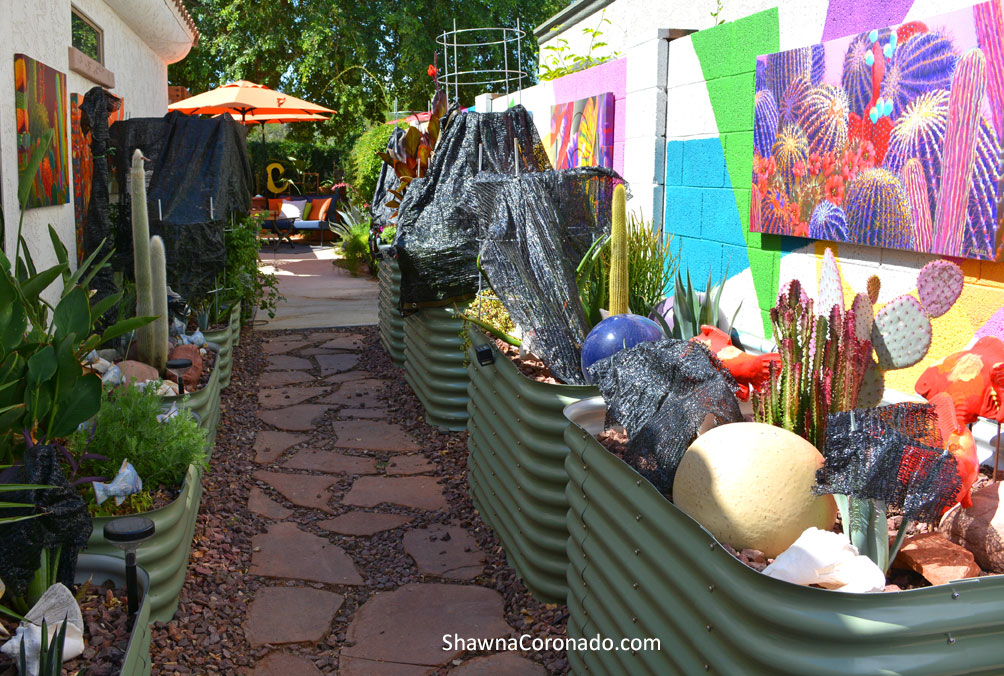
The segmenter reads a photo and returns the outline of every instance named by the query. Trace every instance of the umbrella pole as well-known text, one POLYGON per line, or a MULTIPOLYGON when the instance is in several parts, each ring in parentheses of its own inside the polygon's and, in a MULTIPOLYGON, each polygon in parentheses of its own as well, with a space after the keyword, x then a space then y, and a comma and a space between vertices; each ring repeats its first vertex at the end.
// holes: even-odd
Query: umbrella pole
POLYGON ((262 134, 262 155, 263 177, 263 194, 267 193, 267 179, 268 181, 266 165, 267 167, 267 152, 266 154, 267 147, 265 131, 265 122, 260 123, 262 134))

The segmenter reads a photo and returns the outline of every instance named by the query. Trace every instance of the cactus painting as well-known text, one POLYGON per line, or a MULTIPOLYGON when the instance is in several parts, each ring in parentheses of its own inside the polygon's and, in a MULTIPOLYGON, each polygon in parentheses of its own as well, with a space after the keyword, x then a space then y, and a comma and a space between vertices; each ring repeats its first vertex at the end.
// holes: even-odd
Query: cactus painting
POLYGON ((814 45, 758 57, 754 107, 753 188, 761 217, 751 220, 751 232, 787 235, 991 261, 1003 250, 998 205, 1002 198, 1002 151, 1004 80, 1004 12, 998 0, 923 20, 888 26, 814 45))

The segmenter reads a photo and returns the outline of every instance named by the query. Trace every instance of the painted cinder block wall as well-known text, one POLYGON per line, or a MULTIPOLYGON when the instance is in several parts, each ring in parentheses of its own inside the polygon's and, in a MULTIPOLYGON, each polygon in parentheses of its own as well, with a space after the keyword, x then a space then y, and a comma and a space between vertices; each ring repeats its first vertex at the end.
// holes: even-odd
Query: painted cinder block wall
MULTIPOLYGON (((729 315, 739 306, 738 328, 755 335, 770 336, 769 310, 774 304, 779 288, 793 278, 813 283, 823 252, 828 245, 837 253, 847 293, 864 290, 867 278, 875 273, 883 280, 879 306, 904 293, 914 292, 917 271, 935 256, 876 248, 750 233, 749 226, 755 56, 806 45, 883 26, 927 18, 973 5, 970 0, 832 0, 828 3, 805 3, 798 0, 780 0, 778 6, 669 42, 667 87, 665 225, 697 285, 704 287, 709 271, 719 279, 728 267, 728 280, 723 298, 729 315)), ((932 362, 964 347, 977 335, 993 334, 1004 338, 1004 263, 963 261, 967 288, 951 312, 933 321, 935 336, 928 358, 918 366, 888 374, 887 386, 908 393, 922 370, 932 362)))

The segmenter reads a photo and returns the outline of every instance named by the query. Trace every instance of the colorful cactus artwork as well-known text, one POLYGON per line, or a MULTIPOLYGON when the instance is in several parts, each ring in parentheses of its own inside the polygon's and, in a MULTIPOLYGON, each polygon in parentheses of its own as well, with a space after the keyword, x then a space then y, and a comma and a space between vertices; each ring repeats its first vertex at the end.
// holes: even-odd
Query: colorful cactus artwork
POLYGON ((1004 117, 1004 0, 993 1, 919 21, 884 27, 811 46, 758 57, 754 117, 753 191, 758 193, 758 217, 751 220, 751 231, 813 238, 981 260, 994 260, 1002 247, 1003 219, 998 212, 1002 186, 1002 137, 1004 117))

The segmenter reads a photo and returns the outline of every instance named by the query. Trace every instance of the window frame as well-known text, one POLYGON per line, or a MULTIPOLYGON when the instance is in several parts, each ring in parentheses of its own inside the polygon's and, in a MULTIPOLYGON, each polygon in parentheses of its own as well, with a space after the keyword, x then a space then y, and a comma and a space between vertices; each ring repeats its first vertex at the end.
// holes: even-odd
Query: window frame
POLYGON ((104 33, 102 28, 76 6, 71 5, 71 45, 87 57, 92 59, 103 66, 105 65, 104 33), (97 46, 98 58, 95 58, 75 45, 73 42, 73 18, 78 18, 95 31, 97 38, 97 46))

